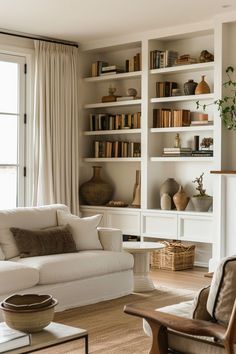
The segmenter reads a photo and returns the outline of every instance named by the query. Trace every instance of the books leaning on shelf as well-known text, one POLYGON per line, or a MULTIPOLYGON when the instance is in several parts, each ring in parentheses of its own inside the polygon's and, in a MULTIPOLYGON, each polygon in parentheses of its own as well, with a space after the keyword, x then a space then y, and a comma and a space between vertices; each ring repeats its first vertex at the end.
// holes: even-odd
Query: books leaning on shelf
POLYGON ((137 53, 133 58, 129 59, 128 58, 125 62, 125 71, 127 72, 140 71, 141 69, 141 57, 140 53, 137 53))
POLYGON ((185 147, 181 148, 163 148, 163 152, 162 156, 165 157, 175 157, 188 156, 192 156, 192 149, 188 147, 185 147))
POLYGON ((169 50, 161 51, 163 50, 154 50, 150 52, 150 69, 155 69, 169 67, 173 66, 175 64, 176 60, 178 57, 178 53, 177 51, 169 50))
POLYGON ((156 96, 157 98, 166 97, 170 97, 172 94, 172 89, 176 89, 178 86, 176 82, 172 82, 167 81, 163 82, 156 82, 156 96))
POLYGON ((140 129, 141 125, 141 112, 134 112, 136 113, 120 114, 109 114, 105 113, 95 114, 91 113, 90 116, 90 131, 107 130, 111 130, 132 129, 140 129))
POLYGON ((103 141, 98 140, 100 141, 94 141, 94 157, 97 158, 115 158, 122 157, 120 158, 135 157, 140 157, 141 155, 141 143, 139 142, 123 141, 109 141, 101 140, 103 141))
POLYGON ((30 345, 30 335, 10 328, 3 322, 1 322, 0 325, 0 353, 4 353, 11 350, 30 345))
POLYGON ((92 62, 91 69, 91 76, 94 77, 99 76, 101 74, 102 70, 102 69, 104 66, 108 66, 108 63, 103 61, 97 61, 93 63, 92 62))
POLYGON ((153 109, 153 128, 175 127, 189 126, 191 121, 190 116, 190 112, 189 110, 181 109, 174 109, 162 108, 160 109, 153 109))

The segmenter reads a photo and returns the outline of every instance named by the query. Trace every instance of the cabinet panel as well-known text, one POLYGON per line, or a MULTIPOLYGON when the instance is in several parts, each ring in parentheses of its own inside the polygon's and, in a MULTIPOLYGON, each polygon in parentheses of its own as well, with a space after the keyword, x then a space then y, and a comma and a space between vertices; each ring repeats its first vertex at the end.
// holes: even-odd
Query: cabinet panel
POLYGON ((165 213, 156 214, 152 213, 144 213, 142 216, 142 235, 145 236, 163 238, 177 238, 177 215, 165 213))
POLYGON ((212 229, 213 225, 212 218, 206 217, 197 216, 193 216, 179 215, 178 228, 178 239, 185 241, 205 242, 212 242, 212 229))
POLYGON ((123 234, 132 235, 140 235, 140 213, 138 212, 130 212, 116 211, 112 212, 111 211, 107 212, 107 227, 111 227, 118 228, 122 230, 123 234))

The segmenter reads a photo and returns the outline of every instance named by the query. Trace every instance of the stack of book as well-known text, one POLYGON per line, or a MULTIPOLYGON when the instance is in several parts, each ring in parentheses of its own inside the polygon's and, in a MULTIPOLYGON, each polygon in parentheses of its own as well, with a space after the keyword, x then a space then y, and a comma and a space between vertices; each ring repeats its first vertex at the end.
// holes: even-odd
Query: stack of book
POLYGON ((110 75, 119 73, 123 73, 124 71, 125 70, 117 65, 112 65, 110 66, 104 66, 101 68, 101 72, 100 75, 102 76, 106 75, 110 75))
POLYGON ((192 149, 188 147, 183 147, 177 148, 173 147, 169 147, 167 148, 163 148, 163 152, 162 156, 165 157, 181 157, 192 156, 192 149))
POLYGON ((91 113, 90 116, 90 131, 107 130, 131 129, 140 129, 141 125, 141 112, 134 112, 136 113, 119 114, 115 114, 101 113, 97 114, 91 113))
POLYGON ((204 126, 213 125, 213 121, 203 120, 192 120, 191 122, 191 126, 204 126))
POLYGON ((129 59, 128 58, 125 62, 125 71, 127 72, 140 71, 141 69, 141 57, 140 53, 137 53, 133 58, 129 59))
POLYGON ((176 82, 172 82, 166 81, 164 82, 157 82, 156 85, 156 97, 160 98, 161 97, 170 97, 172 94, 172 89, 176 89, 178 86, 176 82))
POLYGON ((181 55, 177 60, 176 58, 175 65, 185 65, 197 63, 197 59, 195 58, 190 57, 190 55, 188 54, 184 54, 186 55, 181 55))
POLYGON ((175 127, 189 126, 191 121, 190 116, 190 112, 189 110, 179 109, 173 109, 173 110, 166 108, 162 108, 160 109, 153 109, 153 128, 175 127))
POLYGON ((173 66, 175 64, 176 60, 178 57, 178 53, 177 51, 169 50, 161 51, 163 50, 154 50, 150 52, 150 69, 155 69, 169 67, 173 66))
POLYGON ((199 157, 212 157, 213 155, 213 150, 209 149, 202 149, 200 150, 193 150, 192 152, 192 156, 199 157))
POLYGON ((141 143, 139 142, 123 141, 108 141, 102 140, 104 141, 94 141, 94 157, 97 158, 116 158, 120 157, 124 158, 129 157, 140 157, 141 155, 141 143))
POLYGON ((5 353, 8 351, 30 345, 30 335, 10 328, 3 322, 1 322, 0 325, 0 353, 5 353))

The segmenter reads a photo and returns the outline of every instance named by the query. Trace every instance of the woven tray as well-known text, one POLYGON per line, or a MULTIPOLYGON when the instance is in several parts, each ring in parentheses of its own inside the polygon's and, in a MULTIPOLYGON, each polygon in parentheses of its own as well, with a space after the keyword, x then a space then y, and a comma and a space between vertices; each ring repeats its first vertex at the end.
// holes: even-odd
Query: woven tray
POLYGON ((173 271, 180 270, 189 269, 193 268, 195 253, 195 245, 186 246, 179 242, 169 242, 165 241, 161 243, 163 243, 167 246, 161 250, 157 251, 153 251, 151 254, 151 264, 152 268, 164 269, 171 270, 175 270, 173 271))

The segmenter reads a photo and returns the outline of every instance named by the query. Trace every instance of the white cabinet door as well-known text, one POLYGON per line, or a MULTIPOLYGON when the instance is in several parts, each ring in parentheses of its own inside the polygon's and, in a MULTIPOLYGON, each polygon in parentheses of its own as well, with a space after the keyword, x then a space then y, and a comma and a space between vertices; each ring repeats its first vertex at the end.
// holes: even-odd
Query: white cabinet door
POLYGON ((157 213, 159 212, 151 213, 147 212, 142 214, 142 236, 149 237, 163 238, 164 239, 169 238, 173 239, 172 238, 176 239, 177 237, 177 215, 173 213, 157 213))
POLYGON ((131 235, 135 235, 139 236, 140 234, 140 212, 133 212, 129 210, 121 211, 109 211, 111 210, 107 211, 107 227, 112 227, 121 229, 123 234, 131 235))
POLYGON ((190 241, 210 243, 213 241, 212 238, 213 224, 212 217, 196 215, 187 215, 182 214, 178 215, 178 239, 184 241, 190 241))

